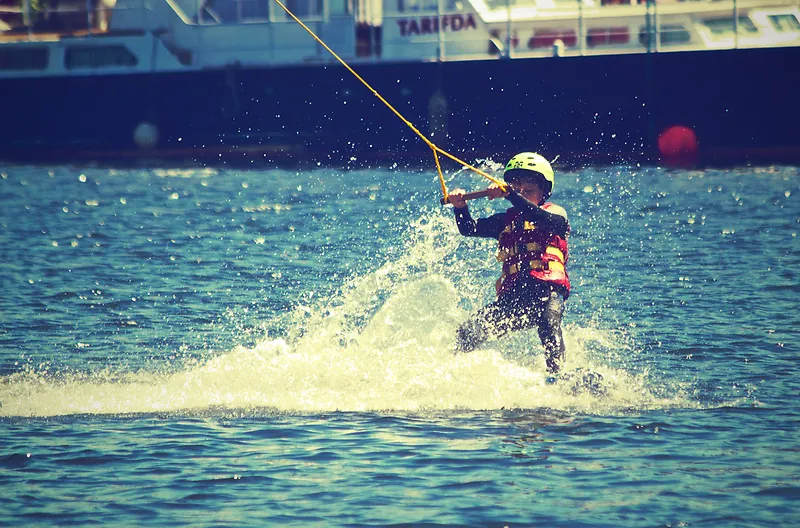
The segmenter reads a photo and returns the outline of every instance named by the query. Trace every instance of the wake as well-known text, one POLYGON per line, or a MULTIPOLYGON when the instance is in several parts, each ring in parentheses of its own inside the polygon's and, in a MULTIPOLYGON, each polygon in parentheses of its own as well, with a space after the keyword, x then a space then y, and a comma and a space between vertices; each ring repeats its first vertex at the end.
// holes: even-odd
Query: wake
POLYGON ((656 387, 646 374, 631 374, 604 359, 625 345, 608 332, 573 324, 564 328, 567 351, 566 371, 594 372, 603 379, 603 391, 576 391, 574 384, 548 381, 543 352, 534 331, 519 333, 467 354, 454 353, 455 329, 482 300, 486 282, 480 273, 495 264, 487 260, 460 258, 459 238, 452 233, 452 219, 431 213, 413 224, 398 257, 374 271, 348 281, 338 293, 312 304, 302 304, 285 317, 290 333, 280 338, 269 337, 252 347, 240 346, 182 366, 177 372, 54 374, 30 368, 4 378, 0 384, 0 416, 54 416, 76 414, 107 414, 193 412, 211 409, 269 409, 290 413, 355 412, 409 412, 453 410, 537 409, 544 408, 572 412, 609 414, 645 409, 696 406, 679 392, 656 387))

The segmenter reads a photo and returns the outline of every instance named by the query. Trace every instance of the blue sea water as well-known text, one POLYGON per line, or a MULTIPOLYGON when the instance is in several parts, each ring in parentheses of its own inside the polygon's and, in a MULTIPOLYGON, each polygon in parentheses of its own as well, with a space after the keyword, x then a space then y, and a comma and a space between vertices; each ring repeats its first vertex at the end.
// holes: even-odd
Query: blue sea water
MULTIPOLYGON (((470 312, 491 300, 498 269, 492 241, 461 238, 448 207, 442 207, 435 171, 418 169, 331 170, 116 169, 63 166, 3 166, 0 174, 0 525, 237 526, 296 525, 640 526, 800 526, 799 342, 800 176, 795 166, 694 171, 625 167, 559 172, 553 200, 568 209, 572 228, 569 266, 573 287, 564 321, 568 368, 602 374, 603 392, 576 391, 566 383, 548 383, 536 332, 519 333, 469 354, 453 354, 454 329, 470 312)), ((485 180, 463 172, 447 174, 450 187, 483 188, 485 180)), ((472 201, 475 216, 499 211, 505 201, 472 201)))

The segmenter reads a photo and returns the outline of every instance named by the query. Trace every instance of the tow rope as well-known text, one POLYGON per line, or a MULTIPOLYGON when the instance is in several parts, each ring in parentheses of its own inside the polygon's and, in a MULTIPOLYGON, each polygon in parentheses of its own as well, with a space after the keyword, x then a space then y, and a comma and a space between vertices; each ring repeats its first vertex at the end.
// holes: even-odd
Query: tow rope
MULTIPOLYGON (((481 170, 449 153, 436 145, 422 133, 368 83, 293 13, 279 0, 274 1, 296 22, 304 29, 352 74, 387 107, 407 126, 431 148, 434 158, 443 195, 441 204, 449 203, 449 195, 441 168, 439 154, 443 155, 480 175, 501 187, 503 190, 507 189, 507 185, 503 182, 481 170)), ((472 199, 487 196, 489 192, 484 190, 465 194, 464 199, 472 199)))

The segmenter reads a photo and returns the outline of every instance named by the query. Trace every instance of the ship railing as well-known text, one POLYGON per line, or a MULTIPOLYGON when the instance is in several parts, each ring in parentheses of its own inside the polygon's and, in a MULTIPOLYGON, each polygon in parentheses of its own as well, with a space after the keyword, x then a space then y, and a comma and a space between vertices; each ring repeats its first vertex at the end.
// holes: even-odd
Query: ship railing
POLYGON ((66 37, 100 36, 110 34, 141 32, 154 28, 154 24, 147 24, 154 19, 148 13, 152 11, 151 0, 21 0, 18 5, 0 5, 0 40, 31 41, 51 40, 66 37))
MULTIPOLYGON (((297 26, 295 22, 272 0, 20 0, 16 5, 0 4, 0 36, 18 36, 13 40, 23 40, 26 35, 36 39, 45 35, 76 36, 90 34, 102 34, 112 31, 137 29, 144 30, 162 29, 170 21, 188 26, 204 26, 262 24, 283 24, 297 26)), ((348 3, 337 2, 331 6, 321 2, 322 9, 317 9, 317 3, 295 2, 294 11, 305 22, 312 25, 335 20, 345 14, 352 17, 348 3)), ((287 4, 292 5, 292 0, 287 0, 287 4)))
MULTIPOLYGON (((405 0, 384 0, 383 9, 364 8, 364 2, 297 2, 289 4, 308 25, 343 58, 357 62, 391 60, 428 61, 587 55, 800 45, 800 0, 720 0, 716 1, 638 0, 405 0)), ((246 62, 283 64, 332 62, 328 54, 271 0, 20 0, 19 7, 2 7, 5 32, 0 27, 0 40, 40 40, 63 35, 97 35, 147 31, 158 35, 174 49, 192 50, 192 63, 199 67, 246 62)))
POLYGON ((675 0, 615 3, 587 0, 543 0, 537 1, 475 0, 386 0, 383 21, 383 58, 397 60, 473 60, 490 57, 507 58, 614 54, 800 45, 800 0, 728 0, 683 2, 675 0))
MULTIPOLYGON (((273 0, 169 0, 189 17, 189 21, 173 16, 163 39, 167 39, 177 48, 191 50, 193 67, 210 68, 228 65, 234 69, 241 66, 271 64, 276 65, 293 64, 333 63, 335 59, 321 46, 273 0)), ((352 2, 335 2, 284 0, 285 4, 313 31, 345 59, 354 60, 357 53, 358 14, 354 12, 352 2)), ((160 13, 160 19, 168 19, 167 14, 160 13)))
MULTIPOLYGON (((687 2, 672 0, 556 0, 384 0, 383 10, 365 9, 370 3, 288 1, 288 6, 343 58, 357 62, 392 60, 428 61, 614 54, 791 45, 800 45, 800 0, 704 0, 687 2)), ((179 20, 169 29, 176 43, 195 52, 195 65, 264 63, 283 64, 333 62, 332 58, 271 0, 170 0, 191 16, 191 25, 179 20)))
MULTIPOLYGON (((4 21, 0 28, 0 41, 51 41, 66 37, 77 37, 152 33, 185 64, 201 68, 230 64, 288 64, 330 62, 335 60, 272 0, 22 0, 20 5, 0 12, 4 21)), ((355 59, 357 55, 357 17, 350 2, 294 2, 287 0, 288 4, 305 23, 346 59, 355 59)))

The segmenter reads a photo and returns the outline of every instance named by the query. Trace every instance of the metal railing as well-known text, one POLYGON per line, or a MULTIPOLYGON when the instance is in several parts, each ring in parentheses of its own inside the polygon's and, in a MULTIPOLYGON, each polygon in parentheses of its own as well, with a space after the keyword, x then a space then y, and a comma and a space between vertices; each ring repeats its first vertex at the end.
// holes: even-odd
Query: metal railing
POLYGON ((54 35, 70 35, 77 36, 105 34, 112 30, 112 21, 115 29, 124 30, 146 29, 147 12, 151 10, 148 0, 135 0, 126 2, 123 6, 117 5, 117 0, 21 0, 18 6, 0 6, 0 40, 39 40, 54 35))
POLYGON ((774 46, 800 46, 800 3, 796 0, 779 0, 772 2, 753 0, 713 0, 681 2, 677 1, 659 2, 648 0, 644 3, 603 3, 586 0, 524 2, 470 0, 471 5, 459 10, 431 11, 409 10, 403 1, 398 0, 398 9, 383 15, 384 49, 390 57, 409 59, 413 57, 440 60, 474 59, 489 56, 505 58, 557 55, 561 56, 715 49, 748 48, 774 46), (426 16, 438 21, 475 12, 479 14, 489 33, 488 39, 483 31, 461 32, 438 30, 443 25, 437 21, 437 31, 428 32, 416 29, 426 16))
MULTIPOLYGON (((386 0, 381 19, 360 24, 356 31, 368 32, 384 58, 439 60, 467 58, 506 58, 555 55, 588 55, 605 53, 652 52, 692 49, 755 47, 767 45, 800 45, 799 0, 777 0, 773 2, 750 0, 652 1, 618 4, 616 0, 423 0, 386 0), (457 33, 440 20, 471 13, 477 22, 473 31, 457 33), (415 17, 435 19, 435 30, 407 31, 415 17), (399 27, 407 28, 403 35, 399 27)), ((50 33, 95 35, 110 31, 143 30, 167 27, 159 12, 153 13, 152 2, 176 14, 175 21, 186 25, 294 24, 271 0, 163 0, 120 0, 120 6, 113 0, 21 0, 17 7, 0 7, 4 27, 0 25, 0 39, 33 40, 50 33)), ((352 2, 337 2, 338 10, 332 12, 329 2, 321 0, 301 0, 299 14, 303 20, 322 25, 339 17, 360 17, 354 11, 352 2)))

